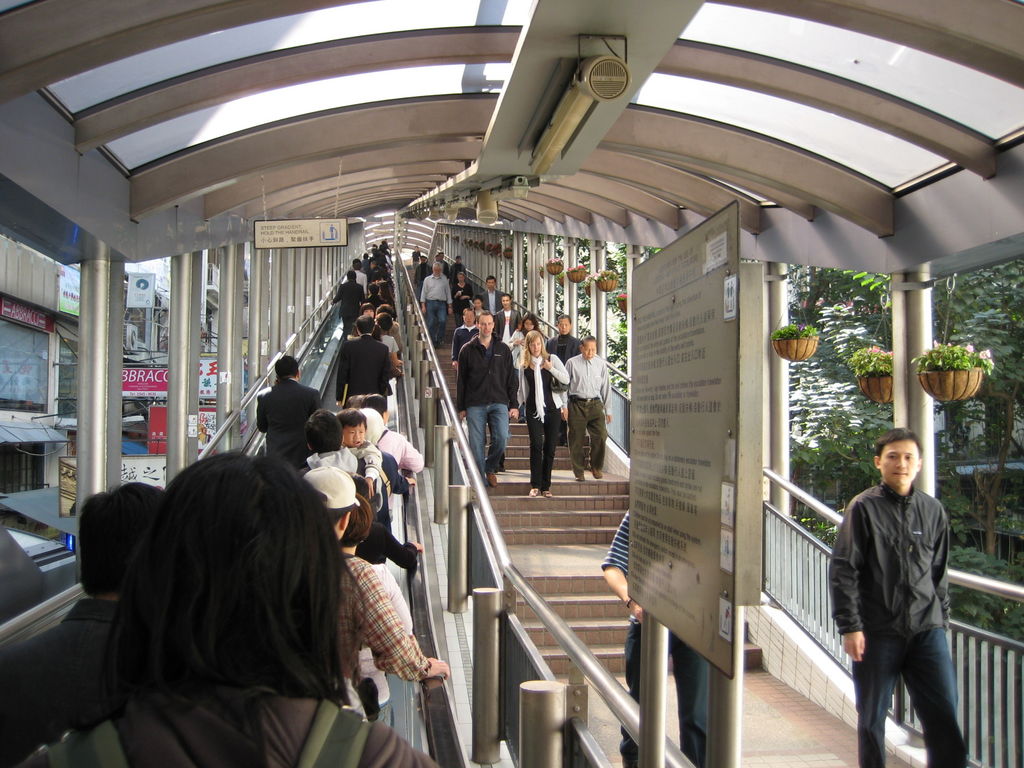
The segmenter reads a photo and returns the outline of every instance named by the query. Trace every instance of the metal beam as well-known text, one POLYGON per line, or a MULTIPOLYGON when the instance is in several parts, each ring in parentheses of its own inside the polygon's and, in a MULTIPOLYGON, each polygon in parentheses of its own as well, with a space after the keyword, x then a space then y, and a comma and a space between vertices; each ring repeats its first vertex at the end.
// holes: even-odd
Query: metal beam
POLYGON ((679 225, 678 207, 651 193, 622 182, 583 172, 579 172, 571 177, 560 179, 551 185, 561 189, 568 188, 590 194, 624 207, 640 216, 662 223, 673 229, 678 229, 679 225))
POLYGON ((973 0, 968 3, 957 0, 720 0, 725 4, 733 5, 801 18, 888 40, 947 59, 1014 84, 1024 88, 1024 12, 1019 3, 1002 0, 973 0))
MULTIPOLYGON (((340 189, 326 187, 323 183, 309 185, 304 194, 291 194, 283 193, 276 196, 276 204, 268 203, 268 210, 273 216, 286 218, 289 211, 315 206, 324 208, 333 216, 333 202, 338 201, 338 215, 341 215, 341 200, 370 192, 407 190, 411 189, 415 192, 414 197, 422 190, 430 187, 445 176, 437 174, 424 174, 399 178, 374 180, 346 186, 340 189)), ((247 217, 253 217, 261 215, 261 206, 255 202, 246 207, 244 212, 247 217)))
POLYGON ((0 104, 77 74, 144 51, 216 31, 273 18, 348 3, 356 0, 293 0, 286 4, 270 0, 176 0, 172 3, 149 0, 127 3, 120 0, 39 0, 5 11, 0 29, 0 104))
POLYGON ((519 35, 519 28, 498 26, 416 30, 335 40, 256 55, 197 71, 133 92, 83 111, 74 120, 76 150, 82 153, 126 135, 185 114, 250 95, 296 84, 360 73, 411 67, 450 64, 482 64, 510 61, 519 35))
POLYGON ((202 145, 135 172, 130 179, 132 219, 137 219, 231 182, 242 176, 295 163, 339 155, 345 152, 387 148, 407 142, 413 137, 446 140, 479 135, 493 111, 495 97, 488 95, 463 95, 404 100, 347 108, 313 116, 304 116, 202 145))
POLYGON ((827 111, 873 127, 927 149, 987 178, 995 173, 995 151, 988 137, 946 117, 888 93, 808 67, 750 52, 680 39, 670 50, 656 70, 660 73, 701 79, 764 93, 827 111))
POLYGON ((643 107, 630 107, 606 136, 604 147, 625 151, 662 152, 675 156, 713 176, 724 172, 744 180, 740 183, 756 192, 765 185, 781 189, 809 203, 833 212, 880 236, 891 235, 893 231, 893 195, 880 184, 819 156, 773 139, 728 125, 677 113, 643 107))

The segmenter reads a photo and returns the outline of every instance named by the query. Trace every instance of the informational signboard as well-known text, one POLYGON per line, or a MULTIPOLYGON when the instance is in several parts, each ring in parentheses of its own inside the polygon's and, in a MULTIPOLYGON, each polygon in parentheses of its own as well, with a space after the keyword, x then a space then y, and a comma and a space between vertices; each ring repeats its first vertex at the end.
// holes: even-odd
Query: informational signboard
MULTIPOLYGON (((128 398, 155 399, 167 399, 169 369, 165 367, 133 367, 127 366, 122 369, 122 396, 128 398)), ((199 359, 199 399, 217 398, 218 366, 216 356, 204 356, 199 359)))
MULTIPOLYGON (((167 448, 167 406, 151 405, 149 409, 149 432, 147 444, 147 449, 150 455, 166 454, 167 448)), ((196 436, 198 440, 198 451, 201 453, 216 432, 216 407, 200 407, 196 424, 196 436)))
POLYGON ((59 265, 59 290, 58 311, 78 317, 80 313, 80 273, 77 268, 65 265, 59 265))
POLYGON ((762 411, 761 264, 739 264, 738 208, 734 203, 634 269, 631 297, 633 320, 631 408, 630 593, 649 613, 731 678, 734 672, 733 644, 742 642, 742 628, 735 626, 735 606, 759 603, 761 562, 761 439, 762 411))
POLYGON ((307 219, 254 221, 254 241, 256 249, 348 246, 348 232, 347 219, 307 219))
POLYGON ((127 275, 128 281, 126 304, 126 308, 153 308, 155 304, 155 295, 156 275, 151 273, 130 273, 127 275))
MULTIPOLYGON (((166 457, 162 455, 133 455, 121 457, 121 483, 137 482, 162 488, 166 486, 166 457)), ((64 517, 69 517, 77 496, 77 457, 59 457, 59 514, 64 517)))

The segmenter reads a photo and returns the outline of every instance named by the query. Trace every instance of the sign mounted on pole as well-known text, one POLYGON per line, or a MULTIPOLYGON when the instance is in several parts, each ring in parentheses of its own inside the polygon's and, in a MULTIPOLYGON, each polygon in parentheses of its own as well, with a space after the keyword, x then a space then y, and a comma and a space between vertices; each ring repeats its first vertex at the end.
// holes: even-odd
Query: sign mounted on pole
POLYGON ((254 241, 256 249, 324 247, 340 247, 348 245, 348 231, 347 218, 333 219, 260 220, 254 222, 254 241))
POLYGON ((734 643, 743 643, 742 628, 735 625, 736 606, 759 604, 761 584, 761 494, 762 365, 761 264, 739 264, 738 207, 733 203, 633 270, 633 375, 631 391, 631 468, 629 588, 637 603, 730 678, 735 673, 734 643))

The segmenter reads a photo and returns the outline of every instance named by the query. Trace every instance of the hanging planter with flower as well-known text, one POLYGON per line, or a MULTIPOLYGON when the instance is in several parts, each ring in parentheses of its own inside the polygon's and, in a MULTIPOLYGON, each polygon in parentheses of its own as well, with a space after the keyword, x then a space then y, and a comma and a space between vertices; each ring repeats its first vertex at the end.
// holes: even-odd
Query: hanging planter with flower
POLYGON ((819 341, 818 330, 812 326, 806 326, 802 324, 790 324, 772 331, 770 338, 775 352, 784 359, 795 362, 805 360, 813 356, 818 347, 819 341))
POLYGON ((591 280, 596 283, 598 289, 604 292, 610 292, 616 290, 618 283, 618 275, 612 270, 605 269, 590 276, 591 280))
POLYGON ((625 313, 627 312, 628 300, 627 294, 625 292, 621 292, 616 294, 614 298, 618 308, 621 312, 625 313))
POLYGON ((548 260, 546 264, 546 268, 547 272, 553 275, 556 275, 563 271, 564 267, 562 259, 556 257, 548 260))
POLYGON ((976 351, 972 344, 963 345, 935 343, 933 347, 912 361, 915 365, 920 385, 933 398, 940 401, 952 401, 968 399, 975 396, 979 390, 986 374, 990 374, 995 367, 990 350, 976 351))
POLYGON ((570 282, 579 284, 587 278, 587 269, 583 264, 578 264, 566 270, 566 275, 570 282))
POLYGON ((893 353, 876 346, 859 349, 849 357, 849 365, 857 379, 859 389, 866 397, 875 402, 882 403, 889 403, 893 401, 893 353))
POLYGON ((506 247, 503 252, 504 257, 507 259, 513 259, 513 249, 510 247, 506 247))

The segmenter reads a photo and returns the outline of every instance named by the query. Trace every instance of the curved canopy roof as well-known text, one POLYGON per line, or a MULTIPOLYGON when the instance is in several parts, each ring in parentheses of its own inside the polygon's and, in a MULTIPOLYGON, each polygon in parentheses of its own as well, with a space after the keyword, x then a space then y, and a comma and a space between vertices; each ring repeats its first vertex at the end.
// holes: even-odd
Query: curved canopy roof
POLYGON ((20 5, 0 0, 0 104, 40 89, 72 124, 77 152, 101 151, 130 181, 130 216, 135 220, 199 197, 206 217, 369 217, 397 209, 418 213, 465 205, 477 189, 497 188, 518 174, 530 178, 525 200, 499 194, 498 211, 504 219, 575 220, 587 228, 600 218, 622 226, 641 218, 677 230, 687 209, 702 217, 737 200, 744 230, 761 232, 764 208, 781 208, 806 221, 822 209, 880 237, 895 232, 894 199, 954 171, 991 178, 999 150, 1020 141, 1024 121, 1024 5, 1006 0, 755 0, 645 0, 640 6, 604 0, 377 0, 373 2, 230 0, 122 3, 118 0, 38 0, 20 5), (628 98, 593 106, 550 170, 537 176, 530 171, 534 149, 580 58, 610 51, 626 59, 632 76, 628 98))

